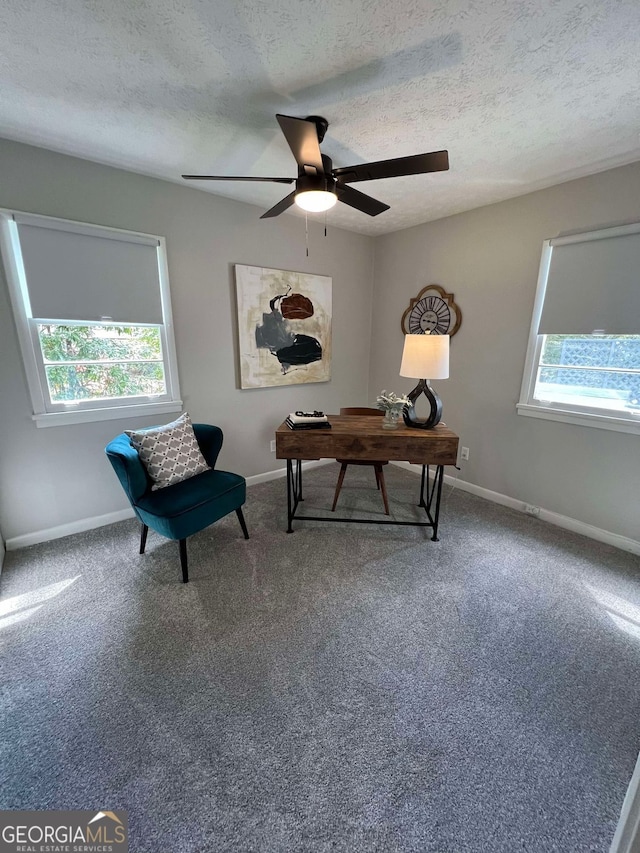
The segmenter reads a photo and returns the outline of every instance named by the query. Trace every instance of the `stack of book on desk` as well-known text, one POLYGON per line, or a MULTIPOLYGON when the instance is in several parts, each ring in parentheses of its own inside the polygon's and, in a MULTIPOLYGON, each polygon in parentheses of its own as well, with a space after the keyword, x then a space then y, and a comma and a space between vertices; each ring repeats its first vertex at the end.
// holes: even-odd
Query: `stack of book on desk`
POLYGON ((331 425, 328 420, 327 416, 322 412, 296 412, 289 415, 286 420, 286 424, 293 430, 310 429, 330 429, 331 425))

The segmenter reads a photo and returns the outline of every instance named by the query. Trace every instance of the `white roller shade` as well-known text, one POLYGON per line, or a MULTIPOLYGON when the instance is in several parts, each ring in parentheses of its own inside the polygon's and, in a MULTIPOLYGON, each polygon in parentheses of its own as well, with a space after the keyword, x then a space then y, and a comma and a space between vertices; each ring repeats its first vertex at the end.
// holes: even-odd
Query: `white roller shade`
POLYGON ((105 316, 119 322, 159 324, 163 323, 158 260, 158 240, 154 238, 27 215, 15 215, 33 317, 41 319, 98 321, 105 316))
POLYGON ((602 330, 609 334, 640 334, 640 226, 626 226, 551 241, 552 251, 543 308, 539 328, 539 334, 589 334, 596 330, 602 330))

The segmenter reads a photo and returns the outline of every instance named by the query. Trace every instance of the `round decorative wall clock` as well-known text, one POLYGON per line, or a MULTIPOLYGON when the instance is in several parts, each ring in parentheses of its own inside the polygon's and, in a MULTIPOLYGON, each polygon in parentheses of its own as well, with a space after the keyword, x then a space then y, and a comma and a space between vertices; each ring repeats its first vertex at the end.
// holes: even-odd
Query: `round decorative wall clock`
POLYGON ((422 289, 417 297, 411 299, 409 306, 404 312, 401 322, 402 329, 405 334, 446 334, 453 336, 458 330, 461 324, 462 316, 459 308, 454 301, 453 294, 449 294, 440 286, 432 284, 422 289))

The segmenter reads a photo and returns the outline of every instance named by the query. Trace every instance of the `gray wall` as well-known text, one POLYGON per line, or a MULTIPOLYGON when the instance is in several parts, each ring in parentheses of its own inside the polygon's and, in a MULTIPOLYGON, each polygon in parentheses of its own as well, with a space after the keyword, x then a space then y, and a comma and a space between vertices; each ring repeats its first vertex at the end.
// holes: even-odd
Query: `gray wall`
MULTIPOLYGON (((213 196, 200 191, 0 139, 0 207, 9 208, 166 236, 182 398, 194 421, 218 423, 226 434, 220 465, 248 476, 282 467, 268 448, 275 428, 291 410, 313 407, 335 412, 341 405, 366 403, 371 332, 373 239, 331 228, 325 240, 320 224, 310 222, 309 259, 305 255, 304 219, 288 215, 260 222, 261 209, 213 196), (333 276, 333 373, 330 383, 241 391, 237 386, 235 315, 236 308, 232 266, 237 263, 311 272, 333 276)), ((6 539, 125 509, 127 503, 103 452, 105 443, 124 428, 170 420, 174 416, 80 424, 39 429, 34 424, 4 278, 0 283, 0 521, 6 539)))
POLYGON ((640 164, 634 164, 375 239, 375 279, 370 390, 372 395, 383 388, 407 392, 416 382, 398 376, 403 343, 400 319, 409 302, 426 284, 435 283, 454 293, 463 315, 462 327, 452 340, 450 378, 435 384, 444 402, 443 420, 461 436, 461 444, 470 447, 470 461, 463 464, 460 479, 638 541, 640 537, 640 449, 638 436, 525 417, 516 414, 543 239, 561 234, 640 220, 640 164))
MULTIPOLYGON (((167 242, 181 386, 185 407, 195 419, 219 424, 227 434, 220 465, 250 476, 280 467, 268 448, 274 429, 291 409, 318 407, 334 412, 342 405, 370 404, 381 388, 408 391, 414 383, 398 376, 403 337, 399 321, 411 297, 430 282, 454 292, 463 313, 463 326, 452 342, 451 378, 438 384, 444 403, 444 418, 472 452, 459 477, 472 483, 637 540, 640 461, 637 436, 521 417, 516 412, 542 241, 557 234, 640 220, 640 163, 375 239, 331 228, 326 241, 319 225, 310 225, 310 258, 305 257, 304 220, 286 215, 271 221, 259 221, 261 209, 183 187, 0 139, 0 206, 163 235, 167 242), (246 391, 237 390, 233 263, 244 263, 328 274, 333 277, 333 377, 330 383, 246 391)), ((102 452, 107 441, 124 427, 158 422, 158 417, 37 429, 34 425, 5 284, 0 272, 0 524, 7 539, 124 509, 127 504, 102 452)))

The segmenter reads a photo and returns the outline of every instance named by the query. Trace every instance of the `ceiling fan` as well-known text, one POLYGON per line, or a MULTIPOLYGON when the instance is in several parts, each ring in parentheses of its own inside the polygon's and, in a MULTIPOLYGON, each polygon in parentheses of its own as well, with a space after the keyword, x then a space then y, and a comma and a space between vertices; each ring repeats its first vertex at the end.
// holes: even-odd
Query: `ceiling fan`
POLYGON ((279 215, 295 203, 304 210, 311 212, 319 212, 327 210, 340 201, 370 216, 375 216, 389 209, 388 205, 352 188, 349 184, 357 182, 449 170, 448 154, 446 150, 344 167, 333 168, 332 160, 320 151, 320 145, 330 124, 321 116, 309 116, 304 119, 277 114, 276 118, 298 165, 298 178, 262 177, 242 177, 199 175, 181 175, 188 180, 239 181, 254 181, 295 184, 295 190, 262 215, 261 218, 271 218, 279 215))

